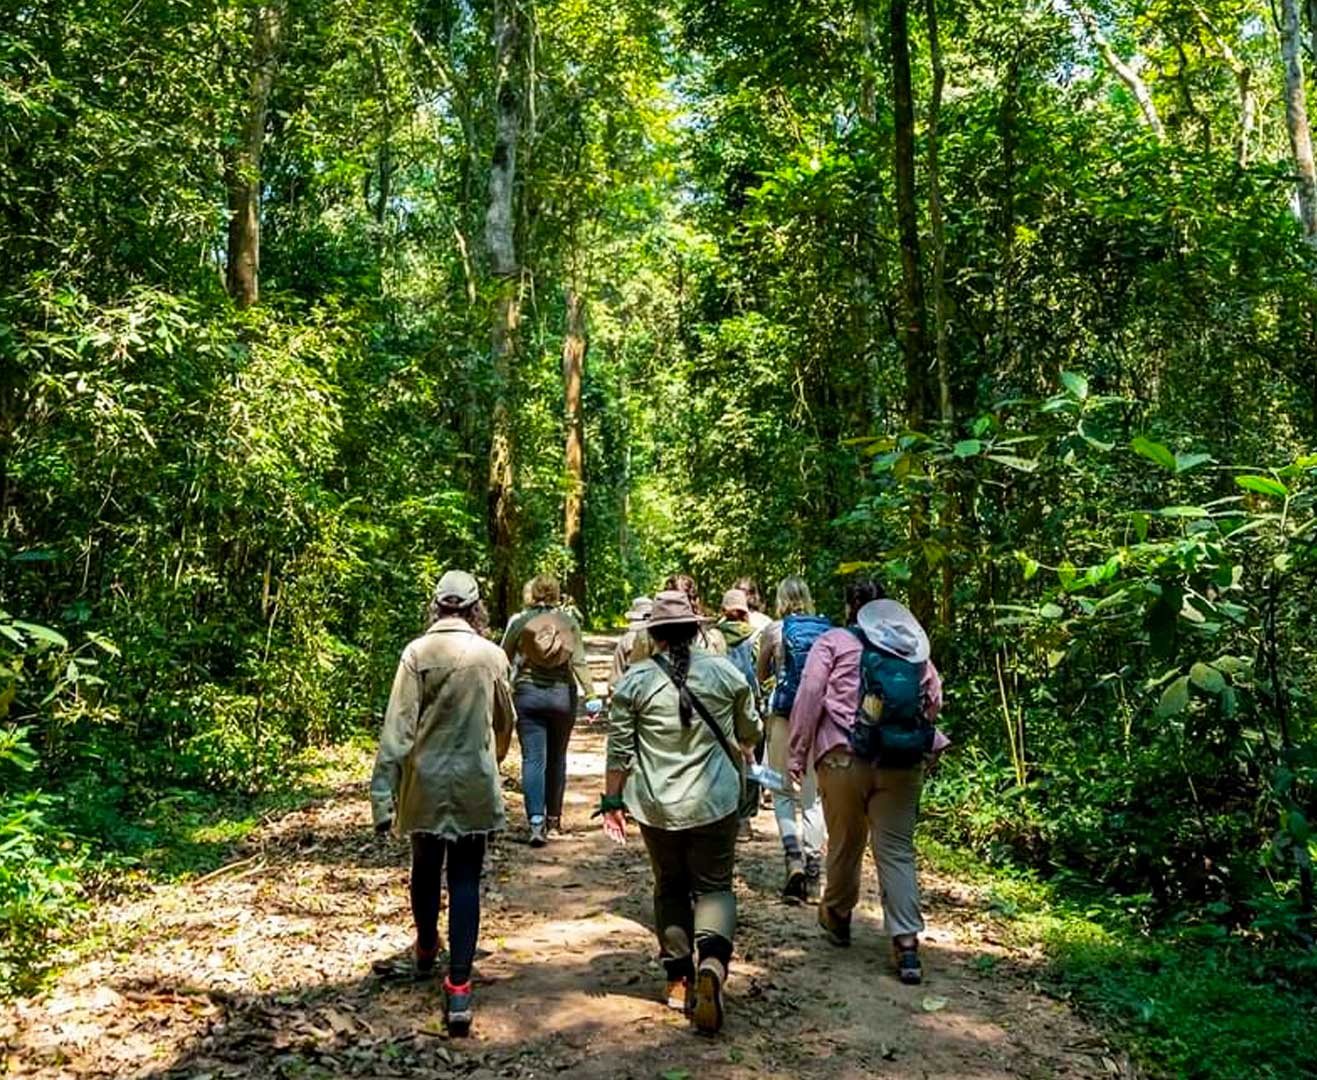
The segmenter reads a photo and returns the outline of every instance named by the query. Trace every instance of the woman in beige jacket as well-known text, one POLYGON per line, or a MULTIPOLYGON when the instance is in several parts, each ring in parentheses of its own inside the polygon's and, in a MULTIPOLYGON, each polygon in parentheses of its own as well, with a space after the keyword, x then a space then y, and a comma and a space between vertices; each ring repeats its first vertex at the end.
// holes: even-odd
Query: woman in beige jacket
POLYGON ((507 753, 514 721, 509 662, 501 649, 481 636, 486 621, 476 581, 464 571, 449 571, 439 580, 431 605, 429 629, 405 648, 393 683, 371 785, 375 829, 409 836, 412 849, 411 902, 416 931, 414 962, 418 975, 432 974, 439 949, 438 918, 442 878, 445 868, 449 895, 450 965, 444 983, 445 1009, 451 1035, 466 1035, 472 1020, 471 972, 479 930, 479 887, 487 837, 506 826, 497 764, 507 753))

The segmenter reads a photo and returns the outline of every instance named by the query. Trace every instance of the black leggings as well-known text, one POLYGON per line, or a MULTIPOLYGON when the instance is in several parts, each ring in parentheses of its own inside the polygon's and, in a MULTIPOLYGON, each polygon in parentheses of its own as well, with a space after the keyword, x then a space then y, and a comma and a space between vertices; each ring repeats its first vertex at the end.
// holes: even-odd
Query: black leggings
POLYGON ((441 892, 441 880, 446 858, 449 899, 448 927, 450 942, 449 980, 458 987, 469 981, 478 938, 480 918, 480 881, 486 842, 485 834, 470 835, 453 840, 426 833, 411 833, 412 867, 410 889, 412 910, 417 932, 418 946, 424 950, 434 949, 438 942, 438 920, 441 892))

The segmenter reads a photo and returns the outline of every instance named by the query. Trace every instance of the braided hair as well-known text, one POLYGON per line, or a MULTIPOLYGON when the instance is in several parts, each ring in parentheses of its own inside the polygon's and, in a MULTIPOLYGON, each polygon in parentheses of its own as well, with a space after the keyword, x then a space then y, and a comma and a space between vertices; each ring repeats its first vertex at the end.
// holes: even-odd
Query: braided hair
MULTIPOLYGON (((650 627, 647 632, 655 642, 666 647, 672 679, 681 690, 685 687, 691 663, 691 645, 699 627, 693 623, 662 624, 650 627)), ((693 720, 693 712, 688 695, 679 694, 679 716, 683 727, 690 727, 693 720)))

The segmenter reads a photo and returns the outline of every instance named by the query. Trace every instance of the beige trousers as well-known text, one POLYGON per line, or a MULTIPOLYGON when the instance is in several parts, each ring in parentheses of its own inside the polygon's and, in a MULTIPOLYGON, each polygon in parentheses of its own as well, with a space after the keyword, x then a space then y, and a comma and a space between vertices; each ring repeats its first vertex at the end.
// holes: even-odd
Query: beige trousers
POLYGON ((886 933, 892 937, 918 933, 925 928, 920 909, 913 838, 923 780, 923 767, 908 769, 878 769, 843 750, 833 750, 819 762, 817 772, 828 836, 827 879, 822 901, 836 916, 847 917, 859 902, 863 856, 866 845, 871 847, 878 874, 886 933))

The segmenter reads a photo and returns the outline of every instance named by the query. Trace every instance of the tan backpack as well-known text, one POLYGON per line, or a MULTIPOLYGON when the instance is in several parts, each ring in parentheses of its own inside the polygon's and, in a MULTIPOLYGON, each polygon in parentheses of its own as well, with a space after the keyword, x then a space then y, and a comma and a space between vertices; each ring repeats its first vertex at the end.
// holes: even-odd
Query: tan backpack
POLYGON ((545 671, 555 671, 568 666, 571 662, 576 643, 574 629, 566 618, 554 611, 543 611, 529 618, 519 634, 519 650, 532 670, 545 671))

